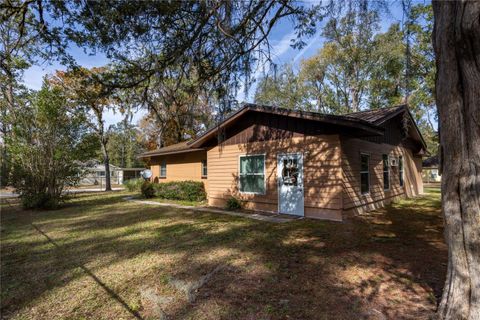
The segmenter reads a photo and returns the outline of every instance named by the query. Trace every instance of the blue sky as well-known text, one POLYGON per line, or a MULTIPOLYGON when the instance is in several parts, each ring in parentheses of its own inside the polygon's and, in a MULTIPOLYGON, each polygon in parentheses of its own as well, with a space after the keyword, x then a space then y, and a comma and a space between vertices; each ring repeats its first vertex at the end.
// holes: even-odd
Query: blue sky
MULTIPOLYGON (((272 47, 272 62, 278 65, 289 63, 293 64, 293 68, 297 68, 301 60, 313 55, 323 46, 323 40, 321 36, 321 27, 314 36, 306 40, 307 45, 302 50, 296 50, 291 47, 291 41, 295 36, 292 24, 289 20, 283 20, 272 31, 269 40, 272 47)), ((24 75, 24 84, 31 89, 40 89, 43 77, 47 74, 51 74, 56 70, 63 70, 66 68, 58 63, 47 64, 43 64, 33 66, 27 70, 24 75)), ((101 53, 97 53, 93 55, 86 54, 82 49, 75 46, 71 46, 69 52, 76 60, 79 65, 89 68, 103 66, 110 61, 101 53)), ((399 1, 394 1, 391 6, 391 15, 387 17, 382 17, 382 21, 381 30, 384 31, 389 25, 395 21, 400 21, 402 17, 402 13, 399 1)), ((108 125, 117 123, 122 120, 122 114, 109 112, 105 114, 105 118, 108 125)), ((255 85, 250 88, 248 97, 241 91, 236 98, 240 101, 252 102, 255 85)), ((135 123, 145 114, 145 110, 139 110, 134 115, 133 122, 135 123)), ((263 67, 259 67, 253 76, 258 79, 263 73, 263 67)), ((265 71, 268 71, 268 66, 265 66, 265 71)), ((422 3, 425 1, 417 1, 422 3)))

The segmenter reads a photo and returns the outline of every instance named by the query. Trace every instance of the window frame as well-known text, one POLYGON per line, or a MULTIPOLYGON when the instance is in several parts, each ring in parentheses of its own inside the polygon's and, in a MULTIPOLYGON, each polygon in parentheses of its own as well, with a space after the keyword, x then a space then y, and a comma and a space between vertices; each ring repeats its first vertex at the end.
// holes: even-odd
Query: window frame
POLYGON ((371 155, 369 153, 361 152, 360 155, 360 171, 359 169, 360 175, 360 191, 361 195, 369 195, 370 193, 370 159, 371 155), (367 179, 368 187, 368 191, 364 192, 362 192, 362 174, 365 174, 363 173, 367 173, 367 179), (367 171, 362 171, 362 167, 361 169, 362 163, 361 164, 362 156, 366 156, 368 157, 367 166, 367 171))
POLYGON ((400 187, 404 187, 405 183, 404 178, 404 163, 403 159, 404 159, 402 155, 400 155, 398 159, 399 178, 399 183, 400 187))
POLYGON ((159 174, 159 178, 166 178, 167 176, 167 164, 166 159, 163 159, 160 163, 159 174), (163 168, 161 167, 164 167, 164 172, 162 175, 162 170, 163 168))
POLYGON ((388 154, 382 154, 383 175, 383 190, 385 191, 389 191, 391 186, 390 175, 390 164, 389 162, 390 158, 388 154), (385 188, 385 173, 387 173, 388 180, 388 188, 385 188), (386 171, 385 168, 385 156, 386 158, 386 171))
POLYGON ((207 178, 208 176, 208 170, 207 163, 207 159, 203 159, 202 161, 201 159, 201 178, 207 178))
POLYGON ((265 153, 261 154, 242 154, 238 156, 238 182, 237 187, 240 194, 263 195, 267 194, 266 193, 266 154, 265 153), (241 158, 251 157, 255 157, 256 156, 262 156, 263 158, 263 174, 256 174, 258 173, 250 174, 248 175, 263 175, 263 192, 256 192, 242 191, 241 188, 241 179, 240 179, 242 175, 241 172, 241 158))

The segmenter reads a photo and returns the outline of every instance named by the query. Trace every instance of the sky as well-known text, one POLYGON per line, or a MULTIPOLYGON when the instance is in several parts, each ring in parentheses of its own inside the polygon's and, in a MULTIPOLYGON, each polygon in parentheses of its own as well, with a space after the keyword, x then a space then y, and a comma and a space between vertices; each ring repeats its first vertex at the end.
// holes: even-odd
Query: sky
MULTIPOLYGON (((273 29, 269 37, 271 48, 272 62, 278 65, 289 63, 293 65, 294 69, 298 67, 301 61, 315 54, 323 46, 323 40, 321 36, 321 27, 324 25, 321 23, 316 34, 306 40, 306 46, 300 50, 291 48, 291 41, 295 36, 292 23, 288 20, 283 20, 273 29)), ((42 84, 43 77, 48 74, 52 74, 57 70, 65 70, 65 67, 55 62, 48 64, 35 65, 25 71, 24 78, 24 84, 29 88, 39 90, 42 84)), ((109 60, 101 52, 91 56, 83 51, 85 50, 73 45, 69 49, 69 53, 75 58, 78 64, 86 68, 99 67, 108 64, 109 60)), ((402 17, 402 12, 399 1, 395 1, 390 5, 391 15, 387 17, 382 17, 381 31, 385 31, 392 22, 396 21, 400 21, 402 17)), ((242 89, 237 96, 238 102, 253 102, 253 97, 256 85, 255 84, 250 88, 247 96, 242 89)), ((112 125, 122 120, 122 114, 109 111, 104 115, 107 125, 112 125)), ((257 69, 253 76, 257 81, 263 74, 263 68, 268 73, 269 64, 257 69)), ((146 114, 146 110, 139 110, 134 114, 133 123, 135 123, 146 114)), ((422 3, 425 1, 417 1, 422 3)))

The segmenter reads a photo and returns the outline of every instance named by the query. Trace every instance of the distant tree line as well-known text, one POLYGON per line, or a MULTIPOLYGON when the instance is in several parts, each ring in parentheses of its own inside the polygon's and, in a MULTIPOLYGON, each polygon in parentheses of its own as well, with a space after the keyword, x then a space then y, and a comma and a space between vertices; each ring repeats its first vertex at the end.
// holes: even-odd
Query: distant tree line
POLYGON ((348 11, 339 17, 333 17, 326 23, 322 33, 324 43, 318 53, 302 61, 297 72, 291 64, 282 65, 278 68, 272 68, 269 73, 260 79, 255 94, 255 102, 263 104, 270 104, 295 109, 300 109, 325 113, 340 114, 403 104, 408 104, 428 144, 430 153, 436 154, 438 147, 438 136, 434 124, 438 119, 434 97, 435 67, 433 47, 431 37, 433 26, 433 11, 431 5, 418 4, 410 7, 404 24, 398 23, 391 24, 386 32, 380 32, 380 13, 378 9, 348 11))

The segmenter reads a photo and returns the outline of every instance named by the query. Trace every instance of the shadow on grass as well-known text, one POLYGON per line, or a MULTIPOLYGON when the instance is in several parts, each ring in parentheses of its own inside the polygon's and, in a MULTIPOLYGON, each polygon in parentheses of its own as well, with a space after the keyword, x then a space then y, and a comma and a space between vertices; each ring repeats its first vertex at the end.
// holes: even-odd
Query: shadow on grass
POLYGON ((198 291, 198 299, 193 303, 175 303, 165 308, 170 318, 271 318, 334 319, 371 318, 378 312, 389 318, 402 319, 426 318, 435 308, 435 298, 440 295, 444 278, 446 254, 438 208, 437 198, 433 195, 394 204, 372 215, 358 218, 340 224, 306 219, 283 224, 274 224, 229 216, 150 206, 143 206, 121 200, 122 194, 80 195, 62 210, 43 212, 29 212, 18 210, 2 213, 2 290, 2 314, 14 315, 39 298, 87 275, 132 317, 143 317, 147 310, 133 308, 126 296, 137 296, 141 286, 146 285, 166 289, 161 276, 170 276, 191 281, 223 264, 227 266, 198 291), (132 262, 140 258, 148 276, 132 280, 133 274, 123 274, 125 284, 121 290, 100 279, 97 273, 119 263, 132 262), (80 266, 84 273, 73 272, 80 266), (389 237, 377 236, 381 231, 389 237))

